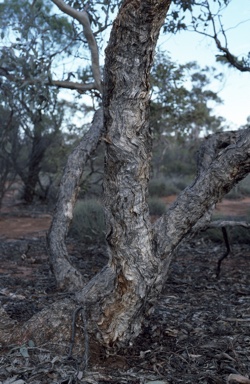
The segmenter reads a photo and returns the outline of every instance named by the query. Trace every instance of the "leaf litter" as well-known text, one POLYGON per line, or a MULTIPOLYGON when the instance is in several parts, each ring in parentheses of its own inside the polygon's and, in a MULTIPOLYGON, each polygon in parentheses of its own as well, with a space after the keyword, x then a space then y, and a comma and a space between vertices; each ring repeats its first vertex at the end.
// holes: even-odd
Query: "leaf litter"
MULTIPOLYGON (((248 244, 233 244, 233 254, 223 262, 220 278, 215 278, 218 259, 224 251, 224 244, 214 243, 200 236, 182 244, 177 251, 171 266, 168 280, 153 313, 145 321, 142 334, 135 340, 133 345, 109 356, 93 354, 86 372, 81 359, 66 360, 68 350, 64 355, 56 355, 44 346, 36 347, 31 339, 27 345, 2 348, 0 354, 0 384, 81 383, 121 383, 212 384, 250 383, 250 250, 248 244)), ((1 260, 0 283, 0 303, 12 320, 24 322, 41 309, 68 294, 56 289, 55 281, 49 269, 44 237, 35 238, 26 236, 20 239, 5 240, 0 243, 1 260), (29 255, 24 260, 21 256, 29 244, 29 255)), ((68 245, 72 259, 82 270, 87 282, 106 262, 105 250, 94 246, 88 249, 84 245, 69 239, 68 245)))

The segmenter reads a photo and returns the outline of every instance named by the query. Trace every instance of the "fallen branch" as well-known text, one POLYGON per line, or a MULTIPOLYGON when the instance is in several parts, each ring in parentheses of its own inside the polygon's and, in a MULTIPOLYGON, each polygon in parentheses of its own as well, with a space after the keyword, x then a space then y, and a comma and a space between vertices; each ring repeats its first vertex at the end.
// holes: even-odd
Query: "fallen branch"
POLYGON ((250 379, 239 374, 230 374, 227 380, 227 384, 239 383, 242 384, 250 384, 250 379))
POLYGON ((211 228, 217 228, 228 227, 241 226, 246 228, 250 228, 250 223, 249 223, 245 221, 236 221, 230 220, 232 221, 222 220, 217 220, 208 224, 208 225, 206 229, 211 228))

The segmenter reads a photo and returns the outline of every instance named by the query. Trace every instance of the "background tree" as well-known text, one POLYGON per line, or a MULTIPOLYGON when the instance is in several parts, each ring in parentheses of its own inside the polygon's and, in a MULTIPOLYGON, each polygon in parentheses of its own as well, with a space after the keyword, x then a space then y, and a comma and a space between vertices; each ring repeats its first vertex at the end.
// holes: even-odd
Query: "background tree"
MULTIPOLYGON (((175 63, 162 52, 158 52, 151 74, 152 94, 152 98, 150 106, 150 122, 154 138, 153 145, 153 171, 154 177, 159 177, 164 167, 164 163, 169 164, 168 171, 174 167, 174 157, 170 163, 168 158, 165 162, 164 159, 174 146, 174 151, 177 157, 186 150, 190 159, 190 151, 194 154, 198 149, 201 137, 224 129, 223 118, 213 115, 213 109, 215 105, 221 103, 221 100, 215 92, 210 89, 210 78, 221 80, 222 75, 216 72, 214 68, 207 68, 200 69, 196 62, 191 62, 184 65, 179 65, 175 63), (178 146, 182 147, 181 152, 178 146)), ((195 171, 190 169, 193 175, 195 171)))
POLYGON ((17 174, 14 168, 12 159, 19 156, 20 148, 19 144, 20 140, 18 136, 19 133, 18 128, 19 123, 14 117, 13 111, 7 110, 1 105, 0 108, 1 119, 0 128, 0 206, 1 208, 2 200, 6 192, 9 190, 16 179, 17 174))
MULTIPOLYGON (((100 99, 101 86, 98 48, 90 25, 89 14, 99 34, 100 24, 95 14, 91 16, 93 9, 88 6, 88 14, 85 10, 79 11, 73 10, 77 18, 80 14, 80 23, 73 23, 64 16, 55 14, 55 7, 51 7, 51 1, 35 1, 31 4, 24 0, 20 2, 5 0, 0 6, 2 33, 2 42, 0 62, 1 91, 4 92, 4 103, 6 107, 12 109, 14 114, 19 116, 20 130, 30 143, 27 149, 29 153, 25 166, 21 168, 17 158, 15 163, 16 169, 24 184, 24 200, 29 203, 33 200, 41 166, 47 147, 56 139, 65 118, 61 105, 58 101, 59 94, 58 89, 63 88, 76 90, 81 93, 86 92, 100 99), (73 56, 79 62, 85 60, 85 67, 75 67, 74 71, 65 72, 63 65, 59 65, 58 59, 59 55, 61 61, 73 56), (88 46, 92 65, 83 58, 88 46), (55 76, 61 77, 61 80, 53 80, 55 76), (77 79, 74 83, 70 78, 77 79)), ((107 16, 102 25, 102 30, 106 28, 108 21, 107 16)), ((60 0, 56 3, 60 7, 60 0)), ((108 16, 108 11, 104 10, 108 16)), ((67 129, 71 128, 72 123, 67 129)))
POLYGON ((216 72, 215 68, 200 68, 197 63, 192 62, 182 65, 178 65, 172 61, 164 53, 159 52, 156 57, 151 76, 152 91, 151 112, 151 118, 153 129, 159 134, 163 134, 167 137, 185 141, 198 139, 199 137, 213 133, 223 129, 222 123, 223 119, 212 114, 213 106, 222 102, 217 93, 211 90, 211 79, 221 80, 222 74, 216 72))
POLYGON ((197 1, 193 0, 173 0, 172 4, 173 6, 167 17, 167 21, 164 26, 164 32, 169 32, 176 33, 182 30, 196 31, 195 32, 213 39, 218 50, 217 60, 223 64, 227 64, 232 67, 242 72, 250 72, 250 52, 248 52, 244 55, 240 57, 232 53, 228 42, 226 30, 223 25, 223 12, 227 6, 231 3, 232 0, 221 0, 212 2, 208 0, 197 1))

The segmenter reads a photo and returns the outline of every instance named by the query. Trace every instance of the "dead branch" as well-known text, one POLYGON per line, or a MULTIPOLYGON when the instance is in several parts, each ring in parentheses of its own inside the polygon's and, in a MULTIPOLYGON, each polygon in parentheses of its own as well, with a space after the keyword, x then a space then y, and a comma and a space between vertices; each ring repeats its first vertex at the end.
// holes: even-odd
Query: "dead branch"
POLYGON ((223 237, 226 247, 226 252, 222 255, 218 261, 216 273, 216 277, 218 278, 220 274, 222 261, 226 258, 228 257, 231 252, 231 248, 227 231, 227 227, 231 227, 240 226, 246 228, 250 228, 250 223, 243 221, 236 221, 230 220, 232 221, 224 220, 217 220, 208 224, 205 230, 209 228, 221 228, 222 230, 223 237))
POLYGON ((52 80, 49 82, 44 84, 47 85, 56 86, 56 87, 74 90, 77 90, 80 94, 89 90, 98 89, 96 86, 96 83, 92 83, 94 82, 84 84, 75 82, 67 81, 60 81, 52 80))
POLYGON ((228 384, 232 384, 236 383, 241 384, 250 384, 250 379, 246 377, 239 374, 231 374, 228 376, 227 383, 228 384))

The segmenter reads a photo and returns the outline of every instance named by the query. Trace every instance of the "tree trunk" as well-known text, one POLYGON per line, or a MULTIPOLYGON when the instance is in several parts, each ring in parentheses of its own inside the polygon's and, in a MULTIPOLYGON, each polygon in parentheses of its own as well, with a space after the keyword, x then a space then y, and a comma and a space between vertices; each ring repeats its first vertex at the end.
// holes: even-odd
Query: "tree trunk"
POLYGON ((39 180, 39 176, 41 163, 44 157, 44 155, 49 143, 49 139, 47 137, 43 137, 39 134, 35 134, 32 143, 32 149, 29 161, 28 168, 28 174, 25 180, 25 186, 23 195, 23 199, 28 203, 32 203, 35 195, 35 189, 39 180))
POLYGON ((104 115, 106 151, 104 187, 106 219, 108 232, 107 237, 110 262, 102 277, 107 273, 113 280, 107 285, 109 293, 100 303, 97 333, 101 342, 107 345, 118 345, 127 343, 139 334, 143 315, 143 307, 158 270, 158 263, 153 253, 152 232, 147 201, 147 190, 151 153, 151 135, 149 125, 149 93, 150 89, 149 78, 159 32, 164 20, 171 1, 167 0, 146 0, 142 1, 130 0, 123 3, 118 16, 113 26, 108 46, 106 50, 106 58, 104 74, 104 115))
POLYGON ((80 143, 74 150, 69 157, 64 171, 59 190, 59 194, 56 206, 48 236, 48 246, 50 257, 50 264, 59 287, 73 291, 81 288, 85 285, 81 274, 71 263, 69 259, 65 241, 68 232, 69 226, 73 216, 73 210, 76 202, 79 186, 85 163, 91 155, 96 149, 103 131, 103 110, 100 109, 96 111, 91 128, 84 136, 80 143))

